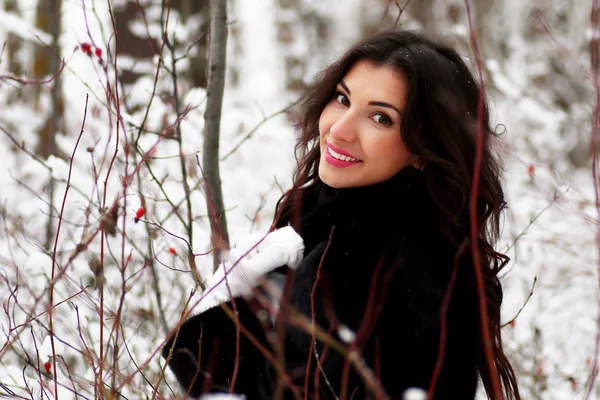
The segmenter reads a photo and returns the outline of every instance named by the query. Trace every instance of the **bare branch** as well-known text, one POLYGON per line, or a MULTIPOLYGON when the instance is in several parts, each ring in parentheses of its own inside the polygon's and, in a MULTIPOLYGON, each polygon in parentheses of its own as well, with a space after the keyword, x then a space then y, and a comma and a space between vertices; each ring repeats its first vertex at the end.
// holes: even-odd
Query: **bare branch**
POLYGON ((300 100, 298 100, 284 108, 268 116, 263 116, 263 120, 261 121, 248 133, 227 153, 221 158, 221 161, 224 161, 241 147, 241 145, 251 138, 256 131, 265 123, 271 119, 281 114, 285 113, 298 104, 300 100))

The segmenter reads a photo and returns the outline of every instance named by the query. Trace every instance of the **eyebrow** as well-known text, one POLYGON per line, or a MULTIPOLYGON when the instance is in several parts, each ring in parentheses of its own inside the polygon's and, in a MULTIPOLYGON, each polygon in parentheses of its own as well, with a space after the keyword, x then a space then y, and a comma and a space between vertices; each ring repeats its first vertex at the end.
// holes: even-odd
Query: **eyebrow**
MULTIPOLYGON (((377 101, 370 101, 368 104, 370 105, 383 107, 388 108, 395 110, 398 114, 402 115, 402 112, 396 107, 391 104, 385 102, 377 101)), ((343 80, 342 79, 339 83, 339 85, 349 94, 347 95, 351 95, 351 91, 343 80)))
POLYGON ((343 80, 342 79, 339 83, 346 92, 350 95, 351 95, 351 91, 350 90, 343 80))

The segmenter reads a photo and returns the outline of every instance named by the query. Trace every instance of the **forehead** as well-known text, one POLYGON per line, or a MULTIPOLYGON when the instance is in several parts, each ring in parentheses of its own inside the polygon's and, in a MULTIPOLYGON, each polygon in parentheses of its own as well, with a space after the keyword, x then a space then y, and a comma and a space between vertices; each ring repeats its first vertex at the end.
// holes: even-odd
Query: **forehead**
POLYGON ((344 77, 343 80, 350 90, 352 97, 359 96, 375 97, 369 100, 391 101, 404 102, 406 95, 407 87, 406 80, 401 73, 390 66, 380 66, 368 61, 360 60, 351 67, 344 77))

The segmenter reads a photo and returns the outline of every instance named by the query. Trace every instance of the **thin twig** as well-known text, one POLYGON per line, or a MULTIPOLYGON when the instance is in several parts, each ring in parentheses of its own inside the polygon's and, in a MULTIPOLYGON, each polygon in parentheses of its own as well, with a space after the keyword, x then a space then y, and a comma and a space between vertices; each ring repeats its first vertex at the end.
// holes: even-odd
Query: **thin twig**
POLYGON ((499 399, 503 398, 500 382, 492 349, 493 341, 490 331, 486 292, 483 274, 483 268, 479 246, 478 227, 479 229, 477 210, 479 194, 479 186, 481 175, 481 168, 484 139, 483 115, 485 103, 485 89, 483 69, 483 65, 479 51, 472 21, 470 4, 469 0, 465 0, 469 25, 471 46, 476 62, 479 79, 480 90, 477 110, 476 139, 476 148, 470 204, 470 215, 471 223, 470 236, 474 267, 477 285, 482 338, 484 353, 489 375, 491 379, 491 389, 495 397, 499 399))
POLYGON ((436 384, 440 374, 445 356, 446 349, 448 313, 451 299, 458 273, 460 259, 465 252, 468 244, 468 239, 465 239, 459 247, 454 257, 454 263, 450 278, 444 297, 441 310, 440 335, 437 359, 430 383, 427 395, 428 400, 434 398, 436 384))
POLYGON ((407 0, 404 6, 400 7, 397 1, 395 3, 399 10, 398 9, 398 14, 394 24, 394 27, 398 27, 398 24, 401 17, 403 13, 406 8, 410 3, 411 0, 407 0))
POLYGON ((19 143, 10 131, 0 125, 0 130, 5 133, 5 134, 11 141, 15 145, 22 151, 28 155, 40 164, 50 172, 52 172, 52 168, 49 166, 32 152, 28 150, 25 146, 25 142, 19 143))
POLYGON ((53 326, 53 309, 55 277, 56 256, 61 226, 62 218, 64 211, 67 197, 70 186, 70 181, 72 173, 74 160, 77 149, 83 134, 87 115, 87 112, 89 95, 86 94, 83 119, 80 132, 76 142, 70 159, 68 177, 59 217, 52 256, 52 262, 51 277, 49 291, 49 322, 50 336, 53 360, 53 369, 55 394, 58 396, 57 376, 56 365, 56 357, 54 341, 53 326))
POLYGON ((0 75, 0 81, 5 80, 10 81, 14 81, 24 85, 36 85, 45 84, 53 82, 56 78, 63 70, 66 64, 64 60, 65 59, 61 59, 61 65, 54 74, 50 78, 43 80, 32 80, 20 78, 9 75, 0 75))
POLYGON ((230 156, 238 150, 246 141, 250 139, 253 135, 260 127, 271 119, 281 114, 288 112, 292 108, 298 104, 300 100, 296 100, 296 101, 290 104, 284 108, 269 115, 265 117, 249 132, 230 150, 222 157, 221 157, 220 161, 224 161, 230 156))
POLYGON ((512 324, 517 318, 525 307, 531 298, 534 292, 535 285, 537 281, 537 277, 534 277, 533 283, 528 296, 523 304, 514 317, 507 322, 501 325, 501 329, 507 326, 512 324))
MULTIPOLYGON (((507 247, 503 252, 507 253, 515 246, 518 241, 522 237, 526 234, 528 230, 544 212, 551 208, 554 204, 560 197, 559 195, 555 193, 553 198, 548 205, 547 205, 541 210, 531 219, 529 223, 514 239, 507 247)), ((562 194, 563 196, 569 189, 567 188, 562 194)))
MULTIPOLYGON (((326 246, 319 262, 313 286, 310 295, 311 317, 311 323, 315 323, 316 318, 315 305, 315 297, 316 291, 321 279, 322 265, 330 247, 335 227, 332 226, 326 246)), ((315 362, 321 372, 326 384, 335 398, 338 399, 330 382, 323 369, 318 355, 316 339, 314 333, 311 336, 311 342, 310 346, 313 348, 315 355, 315 362)), ((308 382, 312 353, 309 349, 306 367, 305 384, 305 394, 308 395, 308 382)), ((314 381, 315 387, 315 394, 318 394, 318 386, 319 384, 318 373, 315 373, 314 381)))
MULTIPOLYGON (((178 143, 179 153, 180 168, 182 176, 182 184, 184 192, 187 212, 187 220, 184 224, 187 234, 189 242, 193 244, 193 224, 191 200, 191 192, 187 176, 187 172, 186 159, 184 155, 182 131, 180 122, 175 127, 176 132, 175 139, 178 143)), ((170 72, 173 88, 173 98, 176 115, 179 117, 180 113, 179 83, 178 82, 177 63, 176 54, 177 40, 174 36, 172 44, 167 38, 165 30, 165 37, 164 41, 171 53, 171 68, 170 72)))

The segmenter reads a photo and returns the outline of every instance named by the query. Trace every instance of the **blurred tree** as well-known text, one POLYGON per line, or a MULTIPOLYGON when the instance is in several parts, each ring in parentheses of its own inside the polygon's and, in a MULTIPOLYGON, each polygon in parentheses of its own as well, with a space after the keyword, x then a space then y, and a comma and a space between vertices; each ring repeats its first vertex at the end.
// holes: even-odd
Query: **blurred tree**
MULTIPOLYGON (((7 35, 6 52, 7 59, 8 63, 8 69, 13 75, 18 76, 22 74, 23 70, 21 62, 18 53, 21 45, 17 36, 13 33, 9 31, 7 35)), ((7 14, 19 15, 20 11, 18 7, 17 0, 5 0, 5 10, 7 14)))
MULTIPOLYGON (((130 28, 132 23, 136 21, 152 23, 158 23, 162 21, 144 20, 148 18, 148 5, 144 6, 135 0, 129 0, 114 10, 117 30, 119 37, 117 44, 117 54, 125 55, 139 61, 150 60, 158 53, 161 38, 144 36, 133 32, 130 28)), ((185 24, 193 17, 195 20, 191 35, 193 37, 203 38, 208 30, 209 16, 209 0, 173 0, 169 2, 162 2, 161 7, 169 7, 173 10, 178 12, 181 17, 181 21, 185 24)), ((207 41, 199 39, 192 43, 175 43, 175 45, 184 46, 181 50, 186 51, 188 47, 196 47, 189 55, 189 64, 191 68, 179 76, 188 79, 193 86, 206 88, 207 82, 206 72, 207 64, 207 41)), ((131 84, 144 73, 132 69, 121 68, 121 81, 125 84, 131 84)))
POLYGON ((206 40, 209 29, 210 17, 209 13, 210 5, 210 0, 173 0, 171 4, 173 8, 179 11, 184 25, 191 16, 197 18, 195 32, 191 33, 193 37, 197 37, 196 41, 192 43, 185 43, 186 46, 191 46, 195 47, 195 51, 191 51, 189 55, 190 68, 187 72, 186 77, 194 87, 198 87, 207 88, 208 50, 208 40, 206 40))
MULTIPOLYGON (((51 101, 46 120, 38 132, 38 140, 36 152, 41 157, 46 158, 52 155, 59 156, 56 145, 56 134, 61 131, 64 135, 64 104, 60 73, 57 74, 61 64, 59 40, 61 31, 61 14, 62 0, 39 1, 36 11, 36 28, 51 34, 53 42, 49 45, 45 44, 36 44, 33 60, 33 74, 35 79, 43 79, 56 74, 51 84, 51 101)), ((50 251, 54 236, 54 226, 53 222, 54 214, 54 191, 55 187, 53 178, 50 176, 48 184, 49 199, 48 204, 48 218, 46 230, 45 250, 50 251)), ((41 108, 40 101, 45 85, 34 85, 35 108, 41 108)))
MULTIPOLYGON (((9 73, 15 76, 21 76, 24 71, 22 59, 20 51, 22 51, 23 43, 17 35, 9 30, 6 37, 5 47, 0 52, 0 60, 4 55, 6 58, 9 73)), ((20 10, 18 6, 17 0, 5 0, 4 9, 7 14, 11 14, 20 17, 20 10)), ((16 90, 8 92, 9 94, 6 98, 7 104, 12 104, 14 100, 22 97, 23 92, 21 86, 14 86, 16 90)))
MULTIPOLYGON (((141 37, 133 33, 129 27, 132 21, 145 19, 144 9, 137 1, 129 1, 119 6, 115 7, 114 12, 115 22, 118 39, 116 45, 116 51, 119 56, 124 55, 129 56, 137 60, 151 60, 154 55, 158 52, 159 43, 153 38, 147 37, 141 37)), ((142 74, 133 69, 120 68, 120 78, 123 84, 130 84, 136 81, 142 74)))
MULTIPOLYGON (((35 79, 43 79, 54 75, 59 69, 61 64, 60 57, 59 37, 61 30, 61 23, 60 19, 62 0, 47 0, 38 2, 36 13, 36 28, 52 34, 52 44, 36 44, 33 62, 33 74, 35 79)), ((57 132, 64 132, 64 105, 60 73, 57 75, 51 84, 51 106, 46 121, 39 131, 39 139, 36 150, 37 154, 45 158, 51 155, 57 155, 55 136, 57 132)), ((42 92, 46 85, 34 85, 35 108, 41 108, 40 104, 42 92)))
POLYGON ((280 46, 286 67, 286 85, 289 90, 299 92, 305 88, 307 82, 312 81, 314 73, 321 69, 331 55, 321 49, 331 48, 332 19, 326 14, 329 4, 325 2, 317 4, 308 4, 301 0, 277 0, 278 17, 277 27, 280 46), (307 54, 312 55, 307 58, 307 54))

